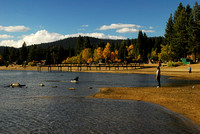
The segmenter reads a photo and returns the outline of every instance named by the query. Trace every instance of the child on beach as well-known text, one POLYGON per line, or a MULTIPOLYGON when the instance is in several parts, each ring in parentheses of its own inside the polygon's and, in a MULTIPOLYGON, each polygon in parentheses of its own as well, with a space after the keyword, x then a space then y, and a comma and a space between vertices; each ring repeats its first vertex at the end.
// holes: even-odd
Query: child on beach
POLYGON ((160 83, 160 67, 158 65, 156 73, 156 79, 158 83, 157 89, 158 88, 161 86, 160 83))

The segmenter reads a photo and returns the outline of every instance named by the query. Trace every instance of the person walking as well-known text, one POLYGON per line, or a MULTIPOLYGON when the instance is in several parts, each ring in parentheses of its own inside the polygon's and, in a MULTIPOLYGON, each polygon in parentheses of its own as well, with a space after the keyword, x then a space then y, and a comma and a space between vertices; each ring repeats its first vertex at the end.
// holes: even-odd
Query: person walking
POLYGON ((157 87, 158 89, 161 85, 160 84, 160 67, 158 65, 156 73, 156 79, 158 83, 157 87))

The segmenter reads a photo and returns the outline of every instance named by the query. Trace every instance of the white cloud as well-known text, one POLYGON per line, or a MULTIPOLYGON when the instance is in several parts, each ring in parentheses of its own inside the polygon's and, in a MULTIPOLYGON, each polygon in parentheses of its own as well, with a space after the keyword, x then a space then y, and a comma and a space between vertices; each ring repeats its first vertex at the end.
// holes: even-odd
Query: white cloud
MULTIPOLYGON (((140 29, 130 28, 124 28, 116 30, 116 32, 121 33, 134 33, 139 32, 140 29)), ((142 32, 151 33, 156 31, 150 30, 143 30, 145 29, 142 30, 141 28, 142 32)))
POLYGON ((139 29, 131 28, 124 28, 116 30, 116 32, 121 33, 134 33, 139 31, 139 29))
POLYGON ((30 45, 44 43, 51 42, 66 38, 73 37, 78 37, 79 35, 83 36, 87 36, 92 37, 104 39, 128 39, 122 36, 118 36, 106 35, 102 33, 79 33, 75 34, 63 35, 56 33, 50 33, 46 30, 41 30, 37 32, 29 35, 23 35, 20 40, 16 41, 12 40, 6 40, 0 41, 0 46, 11 46, 16 47, 18 48, 22 46, 23 42, 26 42, 27 45, 30 45))
POLYGON ((9 26, 5 27, 0 25, 0 31, 13 32, 24 32, 29 30, 29 28, 24 26, 9 26))
POLYGON ((98 30, 105 30, 116 29, 116 32, 119 33, 135 33, 140 31, 138 30, 142 30, 144 32, 156 32, 150 29, 154 29, 153 28, 151 25, 149 28, 150 30, 146 30, 145 31, 144 26, 132 24, 122 24, 120 23, 118 24, 104 25, 99 28, 98 30))
POLYGON ((152 33, 156 31, 151 30, 142 30, 142 31, 148 33, 152 33))
POLYGON ((66 36, 56 33, 50 33, 46 30, 41 30, 33 34, 27 35, 23 35, 23 39, 26 43, 30 45, 35 44, 45 43, 54 41, 59 40, 64 38, 66 36))
POLYGON ((0 34, 0 39, 13 38, 14 36, 9 35, 5 34, 1 35, 0 34))
POLYGON ((0 46, 4 46, 17 47, 18 48, 22 46, 23 42, 23 40, 13 41, 15 40, 4 40, 0 42, 0 46))
POLYGON ((136 27, 136 28, 140 28, 143 26, 132 24, 122 24, 121 23, 117 24, 105 25, 104 25, 99 28, 98 30, 104 30, 117 29, 127 28, 131 28, 136 27))
POLYGON ((89 25, 83 25, 80 27, 89 27, 89 25))

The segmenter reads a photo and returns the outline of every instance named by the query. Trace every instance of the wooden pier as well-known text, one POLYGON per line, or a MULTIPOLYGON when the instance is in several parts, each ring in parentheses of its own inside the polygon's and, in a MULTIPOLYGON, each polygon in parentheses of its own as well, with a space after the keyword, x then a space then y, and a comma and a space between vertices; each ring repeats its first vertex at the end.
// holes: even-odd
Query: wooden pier
POLYGON ((48 72, 55 71, 60 71, 58 72, 66 71, 70 72, 75 71, 81 71, 85 70, 90 71, 94 70, 98 71, 115 70, 127 70, 139 68, 143 68, 144 66, 144 64, 136 63, 132 63, 128 64, 59 64, 43 65, 38 65, 37 69, 38 71, 42 71, 42 68, 48 68, 48 72))

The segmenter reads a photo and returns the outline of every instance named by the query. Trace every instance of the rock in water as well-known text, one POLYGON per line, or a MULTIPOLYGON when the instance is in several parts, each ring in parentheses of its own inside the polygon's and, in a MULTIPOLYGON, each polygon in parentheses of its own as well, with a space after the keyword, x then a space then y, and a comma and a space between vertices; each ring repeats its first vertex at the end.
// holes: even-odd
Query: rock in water
POLYGON ((43 87, 45 85, 41 83, 40 86, 43 87))
POLYGON ((19 87, 21 85, 18 83, 14 83, 10 85, 14 87, 19 87))

